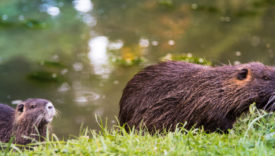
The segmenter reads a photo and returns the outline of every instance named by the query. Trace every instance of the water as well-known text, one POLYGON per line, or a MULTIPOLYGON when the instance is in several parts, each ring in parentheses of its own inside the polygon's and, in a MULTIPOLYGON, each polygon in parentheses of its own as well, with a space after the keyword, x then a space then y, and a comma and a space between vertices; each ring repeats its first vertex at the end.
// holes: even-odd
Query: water
POLYGON ((155 63, 168 54, 186 54, 205 58, 217 65, 243 63, 251 61, 258 61, 271 65, 275 64, 274 54, 275 36, 274 22, 275 14, 275 0, 252 0, 242 1, 234 0, 230 1, 224 0, 187 1, 183 2, 179 0, 141 0, 137 1, 131 0, 77 0, 73 1, 57 0, 0 0, 0 101, 10 105, 17 100, 23 100, 30 97, 37 97, 50 99, 61 113, 53 122, 53 130, 60 137, 76 136, 79 132, 81 125, 93 129, 98 129, 94 114, 107 119, 110 124, 115 123, 115 117, 118 113, 118 104, 123 89, 128 80, 139 70, 144 66, 155 63), (141 57, 144 61, 140 63, 141 57))

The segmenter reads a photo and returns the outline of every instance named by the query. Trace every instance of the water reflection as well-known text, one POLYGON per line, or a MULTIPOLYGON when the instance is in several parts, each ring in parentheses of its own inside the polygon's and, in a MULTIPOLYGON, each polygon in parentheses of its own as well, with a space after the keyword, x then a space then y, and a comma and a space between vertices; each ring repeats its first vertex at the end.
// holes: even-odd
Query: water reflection
POLYGON ((87 12, 91 11, 93 9, 93 5, 91 1, 92 0, 74 0, 73 2, 74 8, 78 11, 86 13, 87 12))
POLYGON ((64 83, 58 88, 58 92, 65 92, 69 91, 71 87, 70 86, 66 81, 65 83, 64 83))
POLYGON ((93 9, 93 3, 89 0, 74 0, 73 3, 75 9, 79 12, 82 19, 84 23, 85 23, 90 26, 91 26, 91 27, 96 25, 96 19, 88 12, 91 12, 93 9))
POLYGON ((108 38, 104 36, 100 36, 98 37, 92 38, 89 42, 90 51, 88 55, 89 58, 94 69, 95 74, 101 75, 103 79, 104 78, 108 78, 112 70, 112 67, 110 66, 109 59, 107 52, 107 49, 109 42, 108 38))
POLYGON ((60 11, 58 7, 56 7, 50 6, 52 7, 48 7, 47 10, 48 14, 52 16, 56 16, 59 15, 60 11))
POLYGON ((92 27, 96 25, 97 22, 95 18, 89 14, 84 14, 82 17, 83 22, 92 27))
POLYGON ((139 40, 139 46, 143 47, 144 48, 148 47, 149 45, 150 44, 148 39, 142 38, 139 40))
POLYGON ((2 20, 4 20, 4 21, 8 19, 8 15, 4 14, 3 16, 2 14, 2 20))
POLYGON ((75 71, 82 71, 83 69, 83 64, 81 62, 77 62, 73 64, 73 67, 75 71))
MULTIPOLYGON (((58 4, 58 3, 54 0, 46 0, 42 2, 45 2, 41 4, 40 7, 40 11, 42 12, 46 12, 50 15, 52 16, 56 16, 60 14, 60 10, 58 6, 58 4)), ((59 4, 61 7, 62 5, 63 4, 59 4)))
POLYGON ((117 50, 122 48, 123 46, 123 41, 122 40, 119 40, 111 42, 108 44, 108 49, 111 50, 117 50))

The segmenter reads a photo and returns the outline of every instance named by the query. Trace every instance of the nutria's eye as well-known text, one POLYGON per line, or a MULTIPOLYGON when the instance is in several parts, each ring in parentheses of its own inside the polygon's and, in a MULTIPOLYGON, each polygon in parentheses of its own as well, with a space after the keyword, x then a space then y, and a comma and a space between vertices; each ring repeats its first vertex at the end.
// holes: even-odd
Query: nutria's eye
POLYGON ((248 73, 248 69, 240 69, 242 70, 238 73, 237 78, 239 80, 243 80, 247 78, 248 73))
POLYGON ((265 80, 270 80, 270 77, 266 76, 263 76, 262 79, 265 80))
POLYGON ((33 109, 37 106, 35 105, 31 105, 30 108, 33 109))
POLYGON ((23 112, 24 106, 24 104, 20 104, 17 106, 17 110, 20 112, 23 112))

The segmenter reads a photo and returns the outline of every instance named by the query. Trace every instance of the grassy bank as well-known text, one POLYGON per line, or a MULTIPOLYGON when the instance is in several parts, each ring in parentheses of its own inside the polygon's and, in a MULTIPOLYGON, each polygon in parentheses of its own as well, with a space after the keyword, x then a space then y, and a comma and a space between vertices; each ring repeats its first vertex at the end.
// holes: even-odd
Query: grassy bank
POLYGON ((113 129, 108 129, 103 126, 101 131, 97 132, 87 129, 83 131, 82 135, 76 138, 72 138, 66 141, 62 141, 55 137, 49 137, 48 141, 39 144, 32 150, 20 150, 13 145, 9 145, 14 149, 10 150, 2 151, 2 155, 85 155, 204 155, 275 155, 275 115, 263 112, 251 107, 249 115, 244 115, 235 125, 234 129, 230 130, 228 134, 213 133, 207 134, 201 129, 195 129, 188 131, 179 128, 176 132, 169 132, 166 134, 162 134, 150 135, 145 132, 136 132, 134 131, 128 134, 120 126, 113 129))

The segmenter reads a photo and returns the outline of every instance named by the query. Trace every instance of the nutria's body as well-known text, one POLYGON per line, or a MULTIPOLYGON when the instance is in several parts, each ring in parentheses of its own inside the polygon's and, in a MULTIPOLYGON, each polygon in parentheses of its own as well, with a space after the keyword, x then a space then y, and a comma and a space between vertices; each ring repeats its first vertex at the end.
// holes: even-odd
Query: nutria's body
POLYGON ((177 124, 188 122, 185 125, 188 130, 193 126, 199 127, 203 126, 205 130, 212 132, 218 130, 225 131, 231 128, 236 119, 243 113, 248 111, 249 105, 256 101, 256 107, 271 111, 275 111, 275 68, 255 62, 233 66, 225 66, 215 67, 205 66, 182 62, 170 61, 147 67, 142 71, 135 75, 133 79, 129 81, 123 93, 120 103, 119 119, 121 124, 127 124, 130 128, 135 127, 146 126, 151 133, 157 130, 174 130, 177 124))
POLYGON ((20 144, 24 145, 30 143, 35 140, 38 141, 42 141, 46 134, 48 124, 51 122, 55 114, 55 109, 51 102, 43 99, 29 99, 17 105, 16 110, 11 107, 0 103, 0 142, 9 142, 14 137, 14 143, 20 144))

